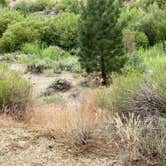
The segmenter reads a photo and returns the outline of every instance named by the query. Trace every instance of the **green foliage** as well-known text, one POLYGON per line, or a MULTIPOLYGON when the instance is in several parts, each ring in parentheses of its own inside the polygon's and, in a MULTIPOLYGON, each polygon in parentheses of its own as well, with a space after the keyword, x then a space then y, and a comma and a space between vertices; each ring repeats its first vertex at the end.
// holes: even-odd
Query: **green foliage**
POLYGON ((63 71, 67 71, 75 73, 80 73, 82 70, 80 64, 78 60, 78 57, 74 56, 71 56, 62 60, 57 61, 55 64, 54 68, 54 72, 57 73, 63 71))
POLYGON ((20 77, 18 74, 10 70, 8 67, 1 64, 0 65, 0 113, 3 113, 6 109, 7 113, 16 115, 22 112, 24 112, 27 105, 30 99, 30 90, 31 88, 29 82, 26 81, 21 78, 20 77))
POLYGON ((71 56, 70 54, 59 47, 55 46, 48 46, 45 44, 36 42, 34 43, 25 43, 22 47, 22 49, 21 49, 24 53, 33 55, 32 58, 42 59, 44 58, 48 58, 56 61, 61 60, 63 59, 71 56))
POLYGON ((82 65, 86 70, 87 72, 100 71, 102 75, 103 80, 103 84, 105 84, 107 75, 114 71, 118 71, 124 65, 125 61, 123 49, 122 36, 122 27, 118 23, 118 19, 120 14, 120 10, 122 6, 122 1, 102 0, 97 1, 93 0, 88 0, 86 6, 84 6, 81 14, 80 25, 80 43, 81 48, 80 61, 82 65))
POLYGON ((55 104, 62 102, 63 101, 63 97, 58 95, 56 96, 49 96, 43 97, 43 101, 47 103, 47 104, 54 103, 54 104, 57 103, 55 104))
POLYGON ((2 9, 0 12, 0 39, 2 35, 6 30, 10 24, 21 21, 22 19, 23 21, 23 16, 20 16, 22 15, 18 12, 13 10, 6 9, 2 9))
POLYGON ((54 90, 55 92, 59 91, 64 92, 69 90, 70 88, 71 90, 71 86, 72 86, 70 82, 65 79, 57 79, 48 87, 54 90))
POLYGON ((117 112, 121 113, 122 112, 124 107, 127 103, 127 101, 131 99, 136 93, 140 87, 140 84, 142 80, 142 75, 138 73, 134 72, 135 73, 129 73, 131 74, 126 77, 124 76, 118 76, 113 80, 113 84, 111 85, 110 89, 98 91, 97 96, 97 102, 100 107, 104 109, 108 110, 113 114, 117 112))
POLYGON ((42 11, 44 10, 53 8, 55 6, 55 2, 52 0, 38 0, 34 2, 21 1, 14 6, 13 8, 16 10, 20 11, 25 14, 32 12, 42 11))
POLYGON ((64 11, 72 12, 76 14, 79 14, 81 9, 81 4, 80 6, 81 1, 79 0, 62 0, 58 2, 56 6, 56 8, 60 9, 64 11))
MULTIPOLYGON (((72 13, 63 13, 56 17, 51 17, 36 15, 30 15, 21 21, 10 24, 0 40, 0 48, 2 52, 9 52, 19 50, 24 43, 37 41, 46 43, 48 45, 57 45, 63 47, 61 48, 69 49, 76 48, 78 45, 78 27, 77 23, 78 19, 79 16, 76 15, 72 13)), ((1 31, 1 26, 0 29, 1 31)), ((50 51, 51 49, 48 50, 50 51)))
POLYGON ((165 116, 166 110, 166 96, 165 98, 166 90, 166 83, 165 85, 166 77, 166 53, 162 50, 161 44, 147 50, 141 49, 136 53, 141 59, 140 65, 146 66, 146 69, 144 73, 141 73, 141 69, 135 69, 137 64, 137 58, 135 63, 133 58, 126 64, 130 71, 127 75, 123 76, 118 76, 113 79, 113 83, 108 91, 108 88, 106 91, 102 90, 98 93, 97 97, 97 101, 102 108, 109 110, 113 113, 117 112, 121 113, 132 112, 142 115, 145 115, 146 113, 150 113, 153 115, 157 113, 165 116), (143 62, 142 60, 143 57, 143 62), (131 61, 131 65, 130 62, 131 61))
POLYGON ((119 21, 121 24, 126 26, 126 28, 131 30, 132 31, 136 31, 143 32, 148 38, 149 44, 152 45, 153 45, 160 42, 165 40, 166 38, 166 7, 160 8, 161 7, 157 4, 159 3, 151 2, 145 9, 144 4, 134 5, 130 8, 124 8, 122 11, 121 17, 119 21))
POLYGON ((51 19, 47 22, 47 26, 45 27, 45 31, 43 37, 43 41, 50 45, 57 45, 62 47, 63 48, 72 49, 70 48, 77 47, 78 45, 78 20, 79 16, 72 13, 61 13, 63 14, 59 14, 56 18, 51 19))
POLYGON ((0 50, 3 52, 9 52, 14 51, 20 49, 23 44, 27 42, 31 42, 35 41, 40 40, 42 35, 43 29, 43 21, 39 19, 34 19, 28 18, 22 21, 18 22, 17 22, 14 24, 9 25, 8 29, 5 32, 0 40, 0 50))
POLYGON ((4 7, 8 6, 8 0, 0 0, 0 7, 4 7))
POLYGON ((122 69, 122 73, 126 75, 131 72, 137 71, 138 72, 142 73, 146 71, 146 65, 144 64, 144 60, 142 56, 140 56, 138 52, 133 52, 135 53, 129 54, 128 55, 127 61, 125 65, 122 69))
POLYGON ((136 49, 137 47, 137 49, 142 47, 145 48, 148 46, 148 39, 146 35, 142 32, 136 31, 127 30, 125 29, 123 33, 123 40, 125 48, 127 53, 131 53, 137 50, 136 49))

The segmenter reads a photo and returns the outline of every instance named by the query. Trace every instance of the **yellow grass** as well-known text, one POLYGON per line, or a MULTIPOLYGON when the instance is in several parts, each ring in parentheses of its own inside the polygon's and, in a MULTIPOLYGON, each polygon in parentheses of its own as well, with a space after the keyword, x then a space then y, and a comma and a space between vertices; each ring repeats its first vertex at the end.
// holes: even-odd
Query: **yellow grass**
POLYGON ((64 129, 62 130, 69 129, 74 129, 81 128, 89 126, 95 126, 95 125, 104 123, 106 120, 106 116, 104 112, 99 109, 95 106, 94 102, 86 100, 82 101, 80 102, 82 103, 77 102, 73 102, 68 104, 55 106, 56 105, 47 105, 39 107, 36 107, 32 114, 31 118, 28 118, 28 123, 30 126, 37 127, 52 129, 56 130, 57 129, 64 129))

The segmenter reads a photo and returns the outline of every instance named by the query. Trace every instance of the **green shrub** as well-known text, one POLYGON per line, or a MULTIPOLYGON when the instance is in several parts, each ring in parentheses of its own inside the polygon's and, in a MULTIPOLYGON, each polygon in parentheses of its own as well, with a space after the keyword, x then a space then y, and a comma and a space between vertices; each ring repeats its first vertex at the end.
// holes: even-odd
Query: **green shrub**
MULTIPOLYGON (((19 50, 24 43, 37 41, 46 43, 48 45, 55 45, 60 46, 63 48, 71 49, 78 46, 78 25, 77 27, 78 16, 74 14, 70 13, 66 13, 60 15, 56 17, 51 17, 36 15, 30 15, 25 19, 22 21, 9 25, 8 29, 5 32, 0 40, 0 50, 3 52, 9 52, 17 50, 19 50)), ((50 49, 47 51, 51 51, 51 47, 50 49)))
MULTIPOLYGON (((121 24, 126 26, 126 28, 131 30, 132 31, 137 31, 142 32, 147 36, 149 44, 152 45, 153 45, 166 39, 166 11, 165 13, 166 8, 161 9, 158 5, 157 3, 152 3, 145 8, 143 7, 145 6, 139 5, 136 7, 134 6, 130 8, 124 8, 121 15, 120 22, 121 24)), ((143 35, 141 38, 143 37, 144 39, 143 35)))
POLYGON ((47 58, 58 61, 59 60, 61 60, 70 56, 71 56, 70 54, 59 47, 55 46, 49 46, 49 47, 45 44, 37 42, 33 43, 26 43, 23 45, 21 50, 25 53, 28 54, 30 54, 35 55, 31 58, 44 59, 42 58, 47 58))
POLYGON ((70 82, 65 79, 57 79, 48 87, 54 89, 55 92, 58 91, 64 92, 69 90, 69 88, 70 90, 72 86, 70 82))
POLYGON ((8 0, 0 0, 0 7, 4 7, 8 6, 8 0))
POLYGON ((22 15, 18 12, 13 10, 6 9, 2 9, 0 12, 0 37, 1 39, 2 35, 6 30, 10 24, 21 21, 22 19, 23 21, 23 16, 20 16, 22 15))
POLYGON ((21 115, 25 110, 28 103, 30 99, 30 92, 31 87, 29 83, 23 79, 16 73, 8 69, 10 68, 6 67, 8 66, 0 65, 0 113, 4 113, 4 112, 15 115, 21 115))
POLYGON ((72 13, 62 13, 55 18, 51 19, 47 22, 47 26, 45 27, 45 31, 43 37, 43 41, 47 43, 49 45, 57 45, 61 47, 66 49, 70 49, 78 46, 78 24, 77 26, 79 16, 72 13))
POLYGON ((62 102, 63 101, 63 97, 58 95, 56 96, 47 96, 43 97, 43 101, 47 103, 47 104, 54 103, 54 104, 57 103, 55 104, 62 102))
POLYGON ((137 91, 140 87, 140 84, 142 80, 142 76, 138 73, 132 73, 126 77, 122 76, 119 76, 113 80, 113 84, 111 86, 109 90, 102 90, 97 93, 97 102, 101 108, 111 111, 111 113, 114 113, 118 112, 120 113, 122 112, 125 105, 127 101, 131 99, 133 95, 135 95, 137 91))
POLYGON ((166 116, 166 87, 164 83, 166 80, 165 78, 166 72, 161 74, 157 72, 152 75, 150 75, 146 74, 142 75, 138 73, 135 72, 131 73, 126 77, 122 76, 117 77, 113 81, 113 83, 109 90, 102 91, 97 94, 97 103, 103 108, 108 110, 112 113, 116 113, 116 112, 125 114, 132 113, 139 116, 144 119, 145 117, 150 116, 158 115, 166 116))
POLYGON ((122 69, 122 73, 126 75, 127 74, 130 72, 137 71, 141 73, 142 73, 146 71, 146 65, 144 64, 144 60, 142 56, 138 54, 140 53, 137 52, 133 52, 135 53, 129 54, 128 55, 127 61, 125 65, 122 69))
POLYGON ((44 24, 42 20, 36 19, 32 19, 28 18, 20 22, 18 22, 14 24, 9 25, 8 29, 5 32, 0 40, 0 50, 3 52, 9 52, 14 51, 20 49, 23 44, 27 42, 31 42, 36 41, 41 39, 41 37, 43 30, 43 24, 44 24))
POLYGON ((54 68, 54 72, 57 73, 61 71, 67 71, 76 73, 80 73, 82 71, 81 66, 79 62, 78 57, 72 56, 69 57, 62 60, 57 61, 55 64, 54 68))
POLYGON ((80 4, 81 3, 80 0, 63 0, 59 1, 56 5, 56 9, 60 11, 65 11, 72 12, 76 14, 79 14, 81 9, 80 4))
POLYGON ((34 58, 34 59, 28 62, 27 71, 33 73, 37 74, 42 73, 44 73, 42 72, 46 69, 52 68, 54 66, 55 62, 49 58, 38 59, 34 58))
POLYGON ((135 48, 139 48, 141 47, 146 48, 148 45, 148 39, 146 35, 142 32, 137 31, 125 30, 124 29, 123 36, 123 40, 125 47, 127 51, 127 52, 131 53, 135 51, 137 49, 135 48))
POLYGON ((16 10, 23 12, 25 14, 29 13, 30 12, 34 12, 41 11, 53 8, 55 6, 55 2, 52 0, 38 0, 34 2, 21 1, 14 6, 13 8, 16 10))

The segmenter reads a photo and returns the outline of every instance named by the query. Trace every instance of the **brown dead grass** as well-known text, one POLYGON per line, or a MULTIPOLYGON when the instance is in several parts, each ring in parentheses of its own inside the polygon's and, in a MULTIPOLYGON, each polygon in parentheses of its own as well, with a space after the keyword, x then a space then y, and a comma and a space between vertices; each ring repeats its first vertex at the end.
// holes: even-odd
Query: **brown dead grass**
MULTIPOLYGON (((88 99, 75 102, 65 104, 57 105, 44 105, 36 107, 35 110, 30 112, 32 116, 27 118, 28 120, 28 124, 31 126, 41 127, 44 128, 58 130, 56 129, 68 130, 73 129, 82 128, 86 126, 94 126, 99 124, 103 124, 106 120, 106 115, 102 110, 98 109, 93 101, 88 97, 88 99)), ((26 115, 29 115, 29 111, 28 114, 26 115)))

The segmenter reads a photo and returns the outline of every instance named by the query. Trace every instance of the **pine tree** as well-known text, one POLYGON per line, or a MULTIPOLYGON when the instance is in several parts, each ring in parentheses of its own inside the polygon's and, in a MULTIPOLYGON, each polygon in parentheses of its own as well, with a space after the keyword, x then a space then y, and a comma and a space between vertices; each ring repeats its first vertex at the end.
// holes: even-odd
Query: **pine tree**
POLYGON ((81 50, 80 57, 80 61, 82 65, 86 70, 89 73, 96 71, 101 72, 102 82, 103 85, 107 85, 107 79, 108 75, 114 71, 118 71, 124 64, 125 60, 124 56, 124 52, 122 40, 122 28, 118 24, 118 19, 120 15, 120 10, 122 6, 122 0, 87 0, 86 5, 82 6, 82 11, 80 21, 80 46, 81 50))

